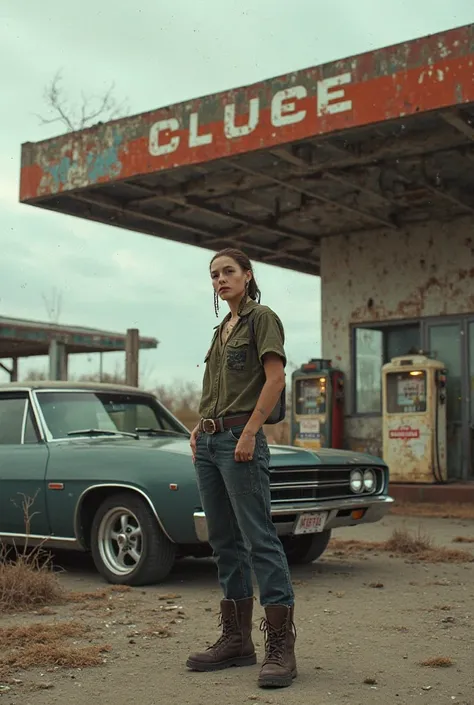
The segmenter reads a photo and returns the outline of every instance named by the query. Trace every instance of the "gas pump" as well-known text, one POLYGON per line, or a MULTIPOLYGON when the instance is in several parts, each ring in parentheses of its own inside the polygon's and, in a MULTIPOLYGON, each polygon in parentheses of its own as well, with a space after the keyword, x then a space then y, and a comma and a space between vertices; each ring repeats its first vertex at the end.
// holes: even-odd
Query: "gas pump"
POLYGON ((342 371, 332 367, 330 360, 320 359, 312 359, 292 374, 291 441, 293 445, 317 449, 323 447, 342 448, 343 440, 344 405, 344 376, 342 371))
POLYGON ((446 416, 446 370, 443 363, 423 355, 408 355, 394 358, 382 367, 383 415, 383 457, 390 469, 390 482, 437 483, 447 482, 446 416))

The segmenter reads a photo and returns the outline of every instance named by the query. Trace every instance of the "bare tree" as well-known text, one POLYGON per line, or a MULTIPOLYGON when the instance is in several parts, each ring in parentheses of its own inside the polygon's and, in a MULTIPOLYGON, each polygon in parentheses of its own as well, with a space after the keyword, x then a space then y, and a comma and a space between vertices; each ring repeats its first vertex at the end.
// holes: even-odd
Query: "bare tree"
POLYGON ((42 297, 45 307, 49 322, 58 325, 62 310, 62 292, 57 289, 53 287, 49 296, 42 292, 42 297))
POLYGON ((113 82, 106 91, 98 96, 88 95, 81 91, 79 104, 72 103, 69 99, 62 84, 62 72, 58 71, 53 78, 46 86, 44 90, 44 100, 48 110, 49 116, 37 115, 42 125, 47 125, 61 122, 68 132, 72 132, 81 130, 91 126, 100 121, 107 121, 125 115, 127 111, 126 102, 118 103, 114 96, 115 86, 113 82))

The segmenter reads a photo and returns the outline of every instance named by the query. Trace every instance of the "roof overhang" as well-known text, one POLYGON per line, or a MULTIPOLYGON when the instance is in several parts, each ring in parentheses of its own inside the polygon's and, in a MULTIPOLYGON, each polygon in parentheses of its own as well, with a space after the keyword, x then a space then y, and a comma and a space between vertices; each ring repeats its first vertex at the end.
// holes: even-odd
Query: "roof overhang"
POLYGON ((264 82, 137 115, 37 143, 22 145, 20 201, 40 207, 213 250, 232 245, 243 247, 253 259, 311 274, 320 274, 320 238, 371 229, 394 231, 416 222, 451 219, 474 211, 474 24, 279 77, 264 82))
MULTIPOLYGON (((16 358, 48 355, 51 342, 56 341, 63 344, 68 354, 125 351, 126 341, 126 336, 123 334, 73 326, 66 326, 34 321, 0 317, 0 358, 16 358)), ((156 338, 139 337, 139 349, 155 349, 158 345, 156 338)))

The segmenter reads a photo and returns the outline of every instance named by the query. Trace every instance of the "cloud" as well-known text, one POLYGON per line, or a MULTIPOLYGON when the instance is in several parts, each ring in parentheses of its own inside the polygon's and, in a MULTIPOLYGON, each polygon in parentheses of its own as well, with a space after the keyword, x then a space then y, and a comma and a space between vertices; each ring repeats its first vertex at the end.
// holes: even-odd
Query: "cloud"
MULTIPOLYGON (((471 6, 462 0, 436 5, 426 0, 391 0, 382 5, 374 0, 340 0, 330 4, 304 0, 285 3, 272 0, 227 0, 225 12, 219 0, 174 0, 173 4, 144 0, 138 4, 88 0, 76 5, 55 0, 25 5, 11 0, 2 0, 0 29, 0 83, 2 87, 0 148, 0 306, 3 314, 40 319, 46 316, 42 296, 54 287, 63 292, 62 322, 123 331, 137 325, 142 334, 156 336, 161 342, 159 349, 143 355, 155 383, 180 376, 197 381, 201 380, 203 356, 216 323, 208 271, 209 251, 18 204, 21 142, 44 139, 61 131, 59 125, 41 126, 34 113, 44 113, 43 87, 62 67, 69 100, 80 100, 81 91, 95 95, 115 80, 117 99, 128 98, 131 114, 274 76, 472 21, 471 6)), ((320 281, 316 278, 257 264, 257 274, 265 302, 280 314, 286 329, 288 358, 298 363, 320 353, 320 281)), ((73 360, 73 370, 94 368, 98 362, 92 357, 73 360)), ((106 369, 112 370, 122 356, 103 356, 106 369)))

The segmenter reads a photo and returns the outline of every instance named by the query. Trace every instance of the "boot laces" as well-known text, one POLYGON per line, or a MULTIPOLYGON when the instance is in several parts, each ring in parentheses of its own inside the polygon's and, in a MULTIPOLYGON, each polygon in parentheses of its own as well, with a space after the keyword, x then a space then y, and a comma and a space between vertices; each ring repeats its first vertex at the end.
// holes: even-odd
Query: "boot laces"
POLYGON ((261 620, 260 631, 264 632, 265 644, 265 662, 272 661, 280 662, 284 660, 285 653, 288 627, 286 621, 279 629, 270 623, 265 618, 261 620))
POLYGON ((235 614, 233 614, 225 619, 220 614, 218 621, 218 626, 222 628, 222 633, 218 640, 212 645, 207 648, 208 651, 212 650, 214 651, 218 651, 227 644, 229 637, 234 634, 238 626, 235 614))

